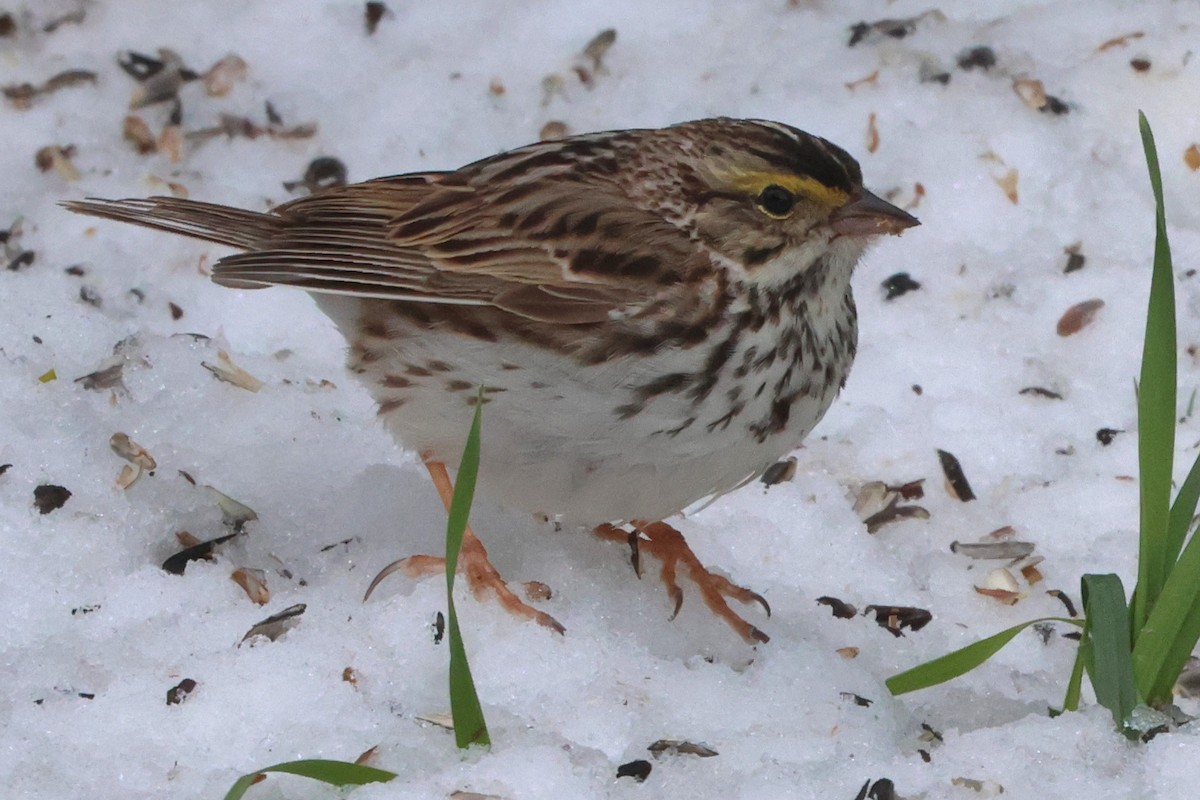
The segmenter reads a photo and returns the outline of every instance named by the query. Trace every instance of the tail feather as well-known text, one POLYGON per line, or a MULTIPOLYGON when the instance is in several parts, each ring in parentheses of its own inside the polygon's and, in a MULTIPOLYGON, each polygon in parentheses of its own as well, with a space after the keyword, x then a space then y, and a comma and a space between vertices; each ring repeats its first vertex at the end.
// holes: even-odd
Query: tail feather
POLYGON ((270 213, 263 213, 186 199, 158 196, 149 198, 113 200, 97 198, 63 202, 62 206, 74 212, 137 225, 191 237, 243 250, 255 249, 283 230, 285 222, 280 216, 270 213))

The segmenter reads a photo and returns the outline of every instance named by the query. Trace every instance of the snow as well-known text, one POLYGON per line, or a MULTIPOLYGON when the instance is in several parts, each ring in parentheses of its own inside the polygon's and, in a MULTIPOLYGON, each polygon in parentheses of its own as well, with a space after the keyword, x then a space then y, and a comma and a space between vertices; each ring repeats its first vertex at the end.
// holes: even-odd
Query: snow
MULTIPOLYGON (((1200 743, 1192 727, 1135 746, 1114 733, 1102 707, 1054 718, 1075 652, 1071 640, 1025 633, 977 672, 941 687, 892 699, 882 682, 891 674, 1020 621, 1065 611, 1046 587, 1077 597, 1080 574, 1111 571, 1134 583, 1137 513, 1134 393, 1153 239, 1153 207, 1137 134, 1136 109, 1145 109, 1158 136, 1179 285, 1181 406, 1200 383, 1197 264, 1200 247, 1199 177, 1182 153, 1200 137, 1196 6, 1174 2, 944 2, 908 35, 846 45, 854 22, 922 15, 928 3, 798 0, 571 3, 389 3, 391 14, 367 37, 360 2, 87 2, 85 20, 42 33, 42 24, 76 8, 73 0, 16 2, 17 34, 0 39, 0 84, 39 83, 66 69, 92 69, 99 78, 0 111, 0 228, 21 217, 32 265, 0 272, 0 464, 12 464, 0 477, 0 783, 10 798, 220 796, 239 774, 291 758, 352 758, 375 746, 371 764, 400 773, 393 782, 356 789, 355 798, 439 798, 461 790, 507 798, 676 798, 853 797, 866 779, 890 778, 904 797, 1014 796, 1168 798, 1193 784, 1200 743), (775 118, 837 141, 859 157, 870 187, 916 205, 923 226, 873 248, 856 275, 862 346, 846 391, 801 451, 793 481, 736 491, 679 523, 702 560, 767 597, 775 615, 745 610, 772 642, 749 649, 688 593, 678 620, 652 570, 637 581, 620 546, 550 529, 480 499, 472 520, 509 581, 544 581, 555 593, 543 606, 569 629, 561 638, 463 594, 457 605, 494 746, 460 755, 449 733, 419 718, 446 713, 447 646, 433 642, 433 617, 446 605, 442 580, 393 577, 364 605, 369 578, 397 556, 438 550, 445 516, 414 455, 395 447, 342 362, 343 341, 302 293, 230 291, 210 284, 202 269, 222 252, 191 241, 71 215, 55 203, 85 196, 145 196, 182 183, 191 197, 257 208, 292 196, 281 187, 320 154, 342 158, 353 179, 458 165, 535 139, 546 121, 563 120, 572 132, 664 124, 716 114, 775 118), (151 54, 168 47, 198 71, 235 52, 250 70, 227 97, 207 97, 197 81, 182 89, 186 129, 213 126, 222 112, 264 121, 268 99, 288 126, 317 123, 312 139, 220 138, 185 148, 182 160, 137 155, 120 133, 135 84, 115 63, 121 49, 151 54), (1011 608, 972 591, 995 562, 972 562, 948 549, 1006 525, 1037 546, 1046 580, 1011 608), (256 510, 247 532, 176 577, 159 569, 183 529, 204 540, 227 533, 212 497, 181 478, 180 469, 256 510), (869 535, 851 505, 863 483, 924 480, 929 519, 897 522, 869 535), (838 620, 815 599, 828 595, 853 603, 926 607, 934 621, 897 639, 866 616, 838 620), (109 438, 119 430, 152 453, 159 468, 122 491, 109 438), (586 42, 609 26, 618 36, 589 89, 572 71, 586 42), (238 643, 254 623, 297 602, 308 610, 282 638, 238 643), (944 491, 936 447, 958 456, 978 498, 964 504, 944 491), (203 367, 220 351, 266 384, 257 394, 216 380, 203 367), (102 367, 128 336, 122 389, 88 390, 75 380, 102 367), (1037 113, 1013 92, 1013 78, 1039 79, 1069 113, 1037 113), (1106 303, 1089 327, 1063 338, 1054 327, 1069 306, 1095 297, 1106 303), (36 150, 73 144, 77 181, 34 168, 36 150), (260 609, 228 577, 239 566, 264 569, 272 599, 260 609), (646 746, 662 738, 705 743, 720 755, 650 757, 646 746), (41 516, 31 500, 43 482, 71 490, 64 507, 41 516), (965 72, 954 58, 975 44, 994 48, 996 67, 965 72), (879 283, 906 270, 922 288, 887 302, 879 283), (655 765, 645 784, 616 776, 617 766, 638 758, 655 765), (166 691, 188 677, 199 685, 182 705, 166 705, 166 691), (1078 242, 1084 269, 1064 274, 1065 248, 1078 242), (1018 172, 1018 202, 1009 201, 996 179, 1018 172), (950 73, 948 84, 918 81, 923 67, 950 73), (563 87, 544 102, 543 78, 554 73, 563 87), (1059 400, 1018 393, 1031 385, 1060 393, 1059 400), (922 740, 922 722, 943 733, 943 743, 922 740), (1105 447, 1097 429, 1123 430, 1105 447), (867 152, 871 114, 880 142, 867 152), (978 795, 955 779, 984 781, 978 795)), ((253 797, 335 797, 334 789, 278 775, 251 790, 253 797)), ((1176 474, 1194 457, 1200 429, 1191 415, 1180 424, 1176 474)), ((156 105, 136 112, 157 132, 167 111, 156 105)))

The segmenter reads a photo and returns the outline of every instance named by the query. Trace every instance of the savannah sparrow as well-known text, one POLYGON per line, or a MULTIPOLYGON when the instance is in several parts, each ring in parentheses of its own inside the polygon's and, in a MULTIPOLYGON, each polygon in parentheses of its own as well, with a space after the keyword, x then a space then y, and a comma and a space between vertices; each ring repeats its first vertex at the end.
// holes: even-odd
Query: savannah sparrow
MULTIPOLYGON (((479 488, 505 505, 595 527, 606 538, 628 538, 664 561, 663 576, 678 604, 677 566, 686 568, 710 607, 750 642, 768 638, 730 609, 725 599, 762 599, 703 568, 666 519, 698 500, 739 486, 797 447, 825 413, 845 380, 856 349, 856 315, 850 275, 871 238, 917 225, 916 218, 863 189, 860 167, 841 147, 776 121, 721 119, 698 120, 667 128, 603 132, 529 145, 451 171, 400 175, 321 191, 263 213, 171 197, 66 202, 70 210, 186 235, 242 250, 217 262, 211 275, 218 284, 245 290, 285 284, 309 291, 350 342, 348 364, 376 398, 380 417, 401 444, 422 453, 444 496, 449 485, 443 465, 457 463, 480 386, 486 406, 479 488)), ((558 626, 510 594, 473 533, 463 547, 464 570, 476 588, 491 587, 514 612, 558 626)), ((415 556, 402 564, 412 573, 435 562, 415 556)))

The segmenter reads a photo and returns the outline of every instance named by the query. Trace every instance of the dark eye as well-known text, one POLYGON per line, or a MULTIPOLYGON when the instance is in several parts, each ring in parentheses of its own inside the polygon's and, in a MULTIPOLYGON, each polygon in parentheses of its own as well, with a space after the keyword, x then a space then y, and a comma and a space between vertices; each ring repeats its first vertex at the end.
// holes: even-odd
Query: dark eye
POLYGON ((774 218, 784 218, 792 212, 795 204, 795 196, 787 189, 776 184, 772 184, 765 187, 756 198, 756 204, 768 215, 774 218))

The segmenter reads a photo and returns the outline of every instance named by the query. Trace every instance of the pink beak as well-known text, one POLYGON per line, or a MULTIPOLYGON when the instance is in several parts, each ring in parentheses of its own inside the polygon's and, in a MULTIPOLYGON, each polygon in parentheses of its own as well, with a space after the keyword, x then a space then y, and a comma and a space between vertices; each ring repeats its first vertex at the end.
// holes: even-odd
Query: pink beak
POLYGON ((864 189, 860 189, 849 201, 833 212, 829 224, 836 233, 851 236, 872 236, 886 234, 900 234, 906 229, 920 224, 919 220, 910 214, 864 189))

